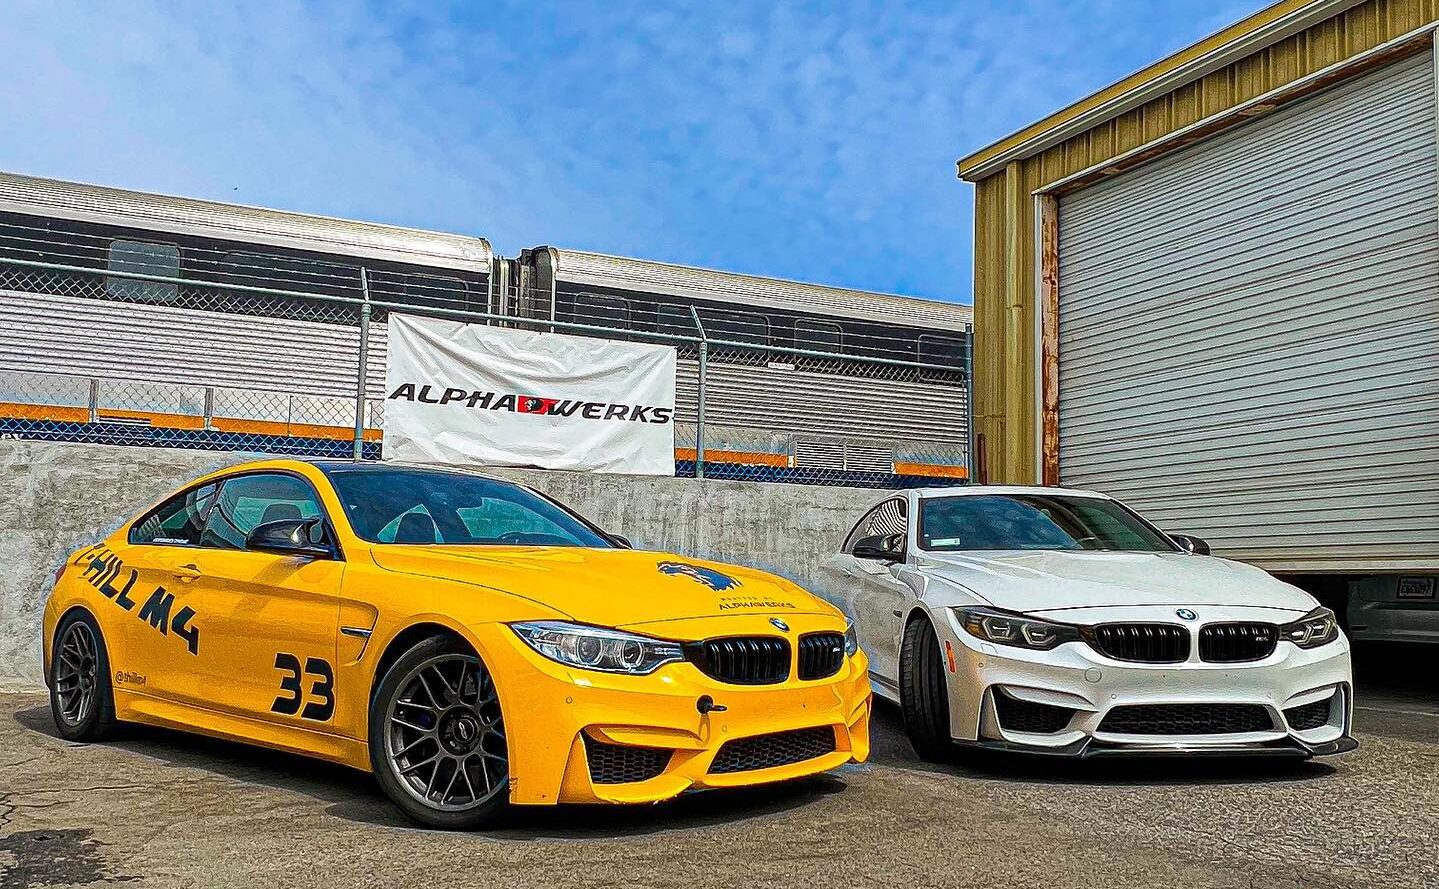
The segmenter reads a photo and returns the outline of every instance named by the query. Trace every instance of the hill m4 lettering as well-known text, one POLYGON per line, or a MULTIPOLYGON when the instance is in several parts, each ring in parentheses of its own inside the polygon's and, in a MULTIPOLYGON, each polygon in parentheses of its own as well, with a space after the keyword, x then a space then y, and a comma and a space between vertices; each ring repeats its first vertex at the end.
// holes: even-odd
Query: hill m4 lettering
POLYGON ((54 719, 67 740, 99 740, 119 721, 181 728, 329 760, 370 772, 399 808, 425 825, 462 829, 503 818, 512 804, 656 802, 695 789, 747 786, 811 775, 869 757, 870 696, 867 660, 840 611, 785 580, 750 568, 632 550, 573 512, 527 487, 474 474, 385 464, 275 460, 240 465, 194 481, 66 562, 45 607, 43 649, 54 719), (833 657, 798 657, 800 645, 837 647, 833 657), (726 602, 741 585, 750 608, 730 613, 726 602))

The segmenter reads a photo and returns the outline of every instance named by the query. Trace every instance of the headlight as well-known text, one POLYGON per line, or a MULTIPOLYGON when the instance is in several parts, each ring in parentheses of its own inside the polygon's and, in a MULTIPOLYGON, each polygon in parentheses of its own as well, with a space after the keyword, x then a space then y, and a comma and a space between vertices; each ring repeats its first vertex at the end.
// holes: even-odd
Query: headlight
POLYGON ((1334 612, 1327 608, 1319 607, 1299 620, 1279 626, 1280 638, 1290 641, 1300 648, 1305 649, 1315 648, 1333 641, 1338 638, 1339 632, 1338 623, 1334 612))
POLYGON ((852 621, 847 621, 844 635, 845 649, 846 656, 854 656, 859 650, 859 646, 856 629, 852 621))
POLYGON ((1079 628, 1071 625, 1055 623, 995 609, 974 607, 955 609, 966 631, 977 638, 994 643, 1038 650, 1050 650, 1066 642, 1080 640, 1079 628))
POLYGON ((555 621, 510 624, 511 629, 535 651, 552 660, 570 666, 605 672, 641 675, 651 673, 663 664, 683 660, 683 651, 678 643, 605 628, 555 621))

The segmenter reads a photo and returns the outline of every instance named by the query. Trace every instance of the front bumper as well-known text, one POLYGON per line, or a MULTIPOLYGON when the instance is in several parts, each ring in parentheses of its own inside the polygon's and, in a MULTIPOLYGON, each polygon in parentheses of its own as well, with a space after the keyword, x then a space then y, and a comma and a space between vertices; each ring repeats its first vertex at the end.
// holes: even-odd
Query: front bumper
MULTIPOLYGON (((863 762, 869 755, 870 694, 864 653, 847 658, 838 675, 815 681, 788 680, 774 685, 744 686, 723 683, 706 676, 690 663, 672 663, 647 676, 628 676, 573 669, 546 659, 528 647, 507 626, 495 624, 476 631, 500 697, 510 751, 510 801, 517 804, 587 803, 650 803, 669 799, 689 790, 756 785, 817 774, 850 762, 863 762), (800 761, 734 771, 711 770, 722 747, 731 742, 805 730, 833 731, 833 749, 800 761), (592 779, 586 750, 595 743, 665 751, 663 769, 640 780, 606 783, 592 779), (696 704, 705 695, 726 709, 702 714, 696 704)), ((775 635, 767 620, 752 616, 726 618, 722 635, 775 635)), ((803 633, 834 628, 824 617, 787 615, 792 639, 803 633)))
MULTIPOLYGON (((1351 736, 1353 692, 1349 645, 1344 639, 1306 651, 1282 640, 1271 655, 1259 661, 1226 664, 1201 662, 1192 651, 1190 660, 1180 664, 1145 664, 1113 660, 1081 642, 1064 644, 1050 651, 1035 651, 983 642, 964 631, 951 613, 948 621, 937 621, 949 671, 952 734, 957 742, 990 748, 1071 757, 1130 755, 1242 755, 1311 757, 1343 753, 1358 746, 1351 736), (1193 713, 1242 710, 1254 717, 1254 724, 1189 733, 1159 722, 1136 729, 1131 717, 1118 732, 1105 720, 1120 707, 1127 714, 1172 707, 1193 713), (1041 707, 1029 710, 1056 717, 1053 724, 1040 726, 1011 717, 1010 700, 1041 707), (1310 723, 1300 722, 1301 707, 1320 712, 1310 723)), ((1263 619, 1245 608, 1220 612, 1210 607, 1205 617, 1216 622, 1263 619)), ((1161 618, 1138 609, 1108 619, 1143 621, 1161 618)))

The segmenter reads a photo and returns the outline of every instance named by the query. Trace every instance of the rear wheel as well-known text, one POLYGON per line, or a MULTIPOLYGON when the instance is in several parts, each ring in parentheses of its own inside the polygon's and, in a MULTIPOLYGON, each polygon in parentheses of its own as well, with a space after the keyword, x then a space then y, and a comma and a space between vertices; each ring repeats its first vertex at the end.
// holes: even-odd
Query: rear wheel
POLYGON ((75 611, 62 620, 57 628, 52 655, 49 681, 52 715, 61 735, 67 740, 83 742, 101 741, 113 736, 116 726, 108 653, 98 624, 87 611, 75 611))
POLYGON ((953 743, 950 733, 948 692, 939 642, 931 624, 925 617, 912 619, 906 628, 902 643, 899 674, 902 717, 906 732, 915 751, 922 759, 933 762, 947 759, 953 752, 953 743))
POLYGON ((383 790, 409 816, 424 825, 447 829, 473 829, 491 822, 507 805, 509 780, 508 749, 501 712, 492 677, 479 657, 458 639, 438 637, 421 642, 397 659, 381 681, 371 705, 369 739, 372 768, 383 790))

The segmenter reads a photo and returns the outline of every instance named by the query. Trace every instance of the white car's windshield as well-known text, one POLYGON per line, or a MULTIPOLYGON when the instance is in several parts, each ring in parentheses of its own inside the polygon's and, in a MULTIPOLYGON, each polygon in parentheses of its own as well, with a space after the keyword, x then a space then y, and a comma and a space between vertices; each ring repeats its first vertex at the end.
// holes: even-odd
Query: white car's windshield
POLYGON ((1016 550, 1094 550, 1139 552, 1171 552, 1177 549, 1165 536, 1117 502, 1101 498, 1038 494, 990 494, 920 499, 919 546, 928 551, 1016 550))

